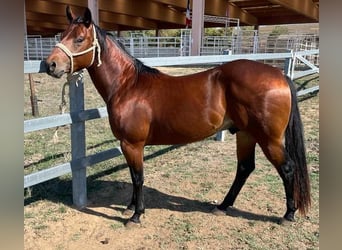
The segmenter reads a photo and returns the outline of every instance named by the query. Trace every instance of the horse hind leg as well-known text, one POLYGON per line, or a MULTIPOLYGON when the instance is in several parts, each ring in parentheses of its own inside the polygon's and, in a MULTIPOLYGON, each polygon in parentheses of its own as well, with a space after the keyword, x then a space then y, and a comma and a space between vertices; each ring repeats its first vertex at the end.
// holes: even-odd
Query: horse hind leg
POLYGON ((256 142, 254 138, 247 133, 242 131, 238 131, 236 136, 237 150, 237 169, 235 178, 232 185, 224 199, 222 203, 216 207, 213 211, 214 214, 219 215, 224 214, 224 212, 228 207, 233 205, 239 193, 249 176, 255 168, 255 148, 256 142))
MULTIPOLYGON (((284 164, 281 165, 279 169, 278 167, 277 170, 283 181, 286 197, 286 204, 287 210, 283 218, 288 221, 295 221, 294 216, 297 209, 295 205, 294 196, 294 162, 290 159, 289 158, 286 152, 286 157, 287 159, 284 164)), ((281 223, 285 221, 283 220, 282 219, 281 223)))
MULTIPOLYGON (((294 221, 294 215, 297 209, 295 205, 294 198, 294 162, 290 158, 287 153, 283 144, 282 141, 278 141, 274 142, 260 145, 265 155, 268 159, 275 167, 283 182, 286 198, 286 206, 287 210, 283 217, 287 221, 294 221)), ((281 223, 285 222, 283 219, 281 223)))

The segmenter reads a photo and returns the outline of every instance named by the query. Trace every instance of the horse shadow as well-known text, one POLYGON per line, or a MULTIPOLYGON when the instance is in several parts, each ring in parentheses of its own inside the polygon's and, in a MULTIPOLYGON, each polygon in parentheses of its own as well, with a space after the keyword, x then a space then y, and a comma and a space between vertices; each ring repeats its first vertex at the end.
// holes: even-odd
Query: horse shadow
MULTIPOLYGON (((129 203, 131 199, 132 191, 132 184, 124 181, 115 180, 113 181, 101 180, 101 177, 109 175, 127 168, 127 164, 122 164, 87 177, 87 186, 88 202, 86 207, 80 209, 74 206, 72 200, 72 180, 58 178, 33 186, 28 189, 30 194, 24 200, 24 206, 28 205, 40 200, 48 200, 56 203, 60 203, 91 215, 98 216, 124 223, 127 221, 127 218, 121 214, 129 203), (120 216, 102 213, 95 210, 95 208, 104 207, 120 212, 120 216)), ((215 208, 215 204, 208 202, 176 195, 168 194, 144 184, 145 209, 165 209, 185 213, 194 212, 209 213, 215 208)), ((225 214, 232 217, 237 217, 253 221, 260 221, 278 223, 281 218, 274 216, 269 216, 241 210, 236 208, 229 208, 225 214)), ((165 152, 159 151, 146 157, 145 160, 155 157, 165 152)), ((167 151, 172 150, 180 146, 180 145, 164 149, 167 151)))
MULTIPOLYGON (((124 181, 113 181, 91 180, 87 182, 88 188, 88 202, 86 207, 80 209, 75 207, 72 202, 72 185, 71 181, 60 181, 53 191, 45 189, 46 193, 45 197, 41 197, 38 199, 46 199, 56 203, 61 203, 84 213, 117 221, 123 224, 127 222, 127 217, 122 214, 130 201, 132 192, 132 184, 124 181), (95 210, 100 207, 104 207, 116 212, 113 213, 104 213, 95 210)), ((165 209, 185 213, 198 212, 210 214, 215 207, 215 204, 208 202, 176 195, 168 194, 149 186, 144 185, 145 206, 146 210, 153 209, 165 209)), ((226 216, 235 217, 245 219, 249 221, 257 221, 270 222, 278 224, 281 220, 280 217, 264 215, 242 210, 232 207, 227 209, 226 216)), ((25 199, 25 205, 27 205, 35 201, 35 200, 25 199)))
MULTIPOLYGON (((127 222, 127 218, 123 216, 118 216, 110 215, 100 212, 94 210, 94 208, 100 207, 104 207, 115 210, 117 212, 123 213, 131 198, 132 183, 117 181, 95 181, 94 185, 100 186, 102 190, 113 190, 108 192, 107 192, 101 197, 98 192, 94 192, 88 199, 88 204, 86 208, 81 209, 82 212, 93 215, 102 217, 124 223, 127 222)), ((168 194, 154 188, 148 186, 144 186, 145 207, 147 210, 152 209, 165 209, 185 213, 198 212, 211 214, 216 205, 212 203, 208 202, 176 195, 168 194)), ((281 222, 281 217, 264 215, 242 210, 234 207, 229 207, 226 212, 227 216, 245 219, 249 221, 257 221, 270 222, 278 224, 281 222)))
MULTIPOLYGON (((131 199, 132 191, 132 184, 127 182, 119 181, 95 181, 91 184, 95 186, 97 191, 88 194, 88 206, 80 210, 88 214, 99 216, 109 219, 115 220, 123 223, 127 222, 127 217, 122 214, 129 203, 131 199), (116 211, 115 213, 107 214, 100 212, 94 210, 100 207, 105 207, 116 211)), ((145 184, 143 188, 144 192, 145 210, 156 209, 165 209, 185 213, 198 211, 203 213, 207 213, 215 207, 208 202, 201 201, 180 196, 165 193, 145 184)))

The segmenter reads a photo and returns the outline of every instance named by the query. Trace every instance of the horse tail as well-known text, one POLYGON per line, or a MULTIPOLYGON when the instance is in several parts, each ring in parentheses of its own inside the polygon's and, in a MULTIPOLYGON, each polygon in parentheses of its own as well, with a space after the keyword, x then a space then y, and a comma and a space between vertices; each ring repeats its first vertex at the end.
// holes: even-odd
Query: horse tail
POLYGON ((294 163, 294 201, 296 207, 302 215, 306 215, 308 211, 311 204, 310 183, 306 159, 306 155, 304 142, 303 127, 302 122, 299 111, 298 104, 297 95, 297 91, 293 82, 290 78, 286 76, 287 81, 291 91, 291 111, 288 125, 285 132, 285 147, 289 157, 294 163))

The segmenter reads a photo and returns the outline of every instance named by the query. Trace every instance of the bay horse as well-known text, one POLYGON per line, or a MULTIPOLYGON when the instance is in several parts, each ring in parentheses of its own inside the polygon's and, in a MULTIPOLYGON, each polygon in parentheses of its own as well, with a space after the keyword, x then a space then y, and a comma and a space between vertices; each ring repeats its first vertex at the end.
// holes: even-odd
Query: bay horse
POLYGON ((228 207, 232 206, 245 182, 255 167, 255 148, 257 143, 267 158, 274 166, 282 179, 286 196, 286 211, 281 221, 294 221, 294 216, 297 209, 304 215, 308 212, 311 203, 310 192, 310 184, 307 166, 302 123, 298 107, 295 88, 291 80, 275 67, 251 60, 236 60, 198 73, 181 76, 171 76, 145 65, 140 61, 128 54, 122 46, 102 29, 93 23, 90 10, 86 8, 83 16, 75 16, 68 5, 65 13, 70 24, 62 34, 61 39, 46 60, 47 74, 59 78, 64 74, 69 74, 86 68, 98 92, 106 103, 111 129, 114 136, 118 139, 129 168, 133 186, 132 199, 126 210, 133 214, 126 224, 137 225, 145 209, 143 191, 144 176, 143 163, 143 153, 145 145, 162 145, 185 144, 201 140, 227 128, 232 134, 236 134, 237 152, 237 171, 232 186, 222 202, 212 210, 216 214, 224 214, 228 207))

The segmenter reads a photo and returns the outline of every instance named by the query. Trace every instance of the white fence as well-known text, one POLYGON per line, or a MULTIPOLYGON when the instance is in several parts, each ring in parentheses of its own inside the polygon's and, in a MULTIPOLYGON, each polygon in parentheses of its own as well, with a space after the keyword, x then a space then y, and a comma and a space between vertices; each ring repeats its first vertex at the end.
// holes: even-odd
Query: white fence
MULTIPOLYGON (((243 54, 266 53, 279 53, 286 52, 290 50, 295 51, 310 50, 319 48, 319 37, 315 34, 292 34, 275 36, 269 35, 258 35, 256 31, 237 31, 228 36, 204 36, 201 49, 201 55, 243 54)), ((121 37, 119 39, 123 44, 128 52, 133 56, 139 58, 170 57, 189 56, 191 44, 191 34, 190 30, 182 30, 180 37, 155 37, 141 36, 121 37)), ((51 38, 44 38, 37 36, 25 38, 24 47, 24 60, 44 60, 48 55, 54 46, 59 40, 59 36, 51 38)), ((319 63, 318 54, 312 56, 309 60, 316 65, 319 63)))
MULTIPOLYGON (((24 176, 24 188, 32 186, 60 176, 72 172, 73 202, 77 207, 84 207, 87 202, 86 167, 117 156, 121 154, 121 149, 118 147, 92 155, 86 157, 85 132, 85 121, 95 119, 102 118, 108 116, 106 108, 104 107, 88 110, 84 110, 84 98, 83 79, 76 76, 70 79, 70 87, 69 91, 70 101, 70 113, 39 118, 24 121, 24 133, 27 133, 49 128, 71 124, 71 161, 33 173, 24 176)), ((185 65, 208 64, 216 64, 244 58, 255 60, 283 60, 284 64, 284 72, 289 75, 293 79, 307 74, 318 73, 319 71, 318 67, 308 61, 305 57, 319 54, 319 49, 309 51, 278 53, 245 54, 235 55, 201 56, 177 57, 143 58, 138 58, 148 66, 168 66, 185 65), (308 64, 310 69, 303 72, 294 72, 294 65, 297 60, 308 64)), ((44 62, 40 61, 24 61, 24 73, 41 73, 45 72, 44 62)), ((299 96, 307 93, 318 90, 318 86, 297 93, 299 96)), ((217 138, 222 139, 222 133, 218 133, 217 138)))

